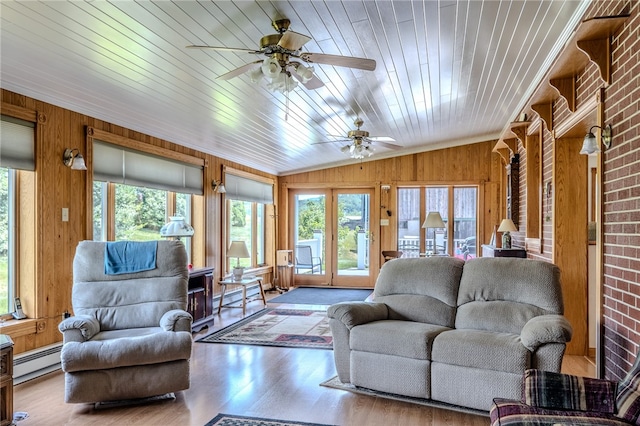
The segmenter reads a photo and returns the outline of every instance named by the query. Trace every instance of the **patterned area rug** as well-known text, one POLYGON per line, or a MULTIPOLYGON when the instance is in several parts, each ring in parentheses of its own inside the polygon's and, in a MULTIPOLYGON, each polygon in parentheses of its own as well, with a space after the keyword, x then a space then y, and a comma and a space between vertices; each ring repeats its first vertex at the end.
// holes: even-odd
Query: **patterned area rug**
POLYGON ((204 337, 197 342, 241 344, 286 347, 332 349, 332 337, 326 312, 322 311, 287 309, 265 309, 204 337))
POLYGON ((205 426, 331 426, 323 424, 302 422, 261 418, 224 414, 218 414, 217 416, 208 422, 205 426))
POLYGON ((430 407, 451 410, 472 415, 480 416, 488 418, 489 414, 488 411, 483 411, 435 401, 420 398, 410 397, 372 390, 355 386, 351 384, 341 383, 337 376, 336 376, 320 384, 322 386, 343 390, 359 394, 373 396, 427 406, 430 407))

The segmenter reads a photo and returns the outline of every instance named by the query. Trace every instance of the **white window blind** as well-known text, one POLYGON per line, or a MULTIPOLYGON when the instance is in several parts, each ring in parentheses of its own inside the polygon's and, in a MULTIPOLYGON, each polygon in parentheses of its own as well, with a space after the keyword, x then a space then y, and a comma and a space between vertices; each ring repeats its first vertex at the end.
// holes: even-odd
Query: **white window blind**
POLYGON ((35 125, 34 123, 2 115, 0 121, 0 167, 35 171, 35 125))
POLYGON ((155 156, 138 151, 128 150, 121 147, 100 141, 94 140, 93 148, 94 168, 94 180, 125 184, 135 186, 166 190, 176 192, 203 195, 203 168, 198 166, 155 156))
POLYGON ((225 178, 224 183, 226 191, 226 197, 231 199, 244 201, 255 202, 266 204, 273 204, 274 200, 273 191, 273 184, 263 182, 243 177, 229 173, 225 173, 225 178))

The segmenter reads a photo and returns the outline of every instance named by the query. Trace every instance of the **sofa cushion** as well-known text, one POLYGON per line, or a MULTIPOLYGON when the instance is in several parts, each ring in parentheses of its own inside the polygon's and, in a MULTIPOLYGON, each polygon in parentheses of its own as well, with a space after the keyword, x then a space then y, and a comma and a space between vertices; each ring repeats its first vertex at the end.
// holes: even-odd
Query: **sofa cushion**
POLYGON ((639 353, 631 369, 627 375, 619 385, 616 399, 617 413, 618 416, 636 425, 640 425, 640 353, 639 353))
POLYGON ((567 410, 596 411, 601 413, 614 414, 616 410, 615 399, 617 383, 612 381, 551 372, 534 369, 525 370, 523 402, 529 405, 543 408, 567 410))
POLYGON ((161 331, 156 333, 147 333, 143 335, 132 337, 117 336, 118 338, 104 340, 96 339, 85 342, 68 342, 63 345, 61 353, 61 364, 65 373, 89 370, 111 369, 119 367, 161 363, 178 360, 188 360, 191 354, 192 340, 191 332, 171 332, 161 331))
POLYGON ((409 358, 427 360, 431 359, 431 347, 435 336, 449 329, 445 327, 409 321, 385 320, 352 327, 350 337, 350 346, 352 350, 399 356, 409 358))
POLYGON ((447 364, 483 369, 520 374, 530 367, 531 354, 521 343, 517 335, 505 333, 496 333, 478 330, 451 330, 438 334, 434 341, 432 351, 432 361, 447 364))
POLYGON ((384 264, 380 271, 374 290, 374 301, 384 303, 389 307, 389 319, 407 320, 433 324, 448 327, 453 327, 456 313, 456 304, 460 279, 464 264, 463 260, 452 257, 432 257, 430 258, 401 258, 384 264))
POLYGON ((513 400, 499 398, 495 398, 489 414, 492 426, 532 426, 573 425, 586 426, 590 425, 601 426, 628 426, 628 423, 610 414, 606 414, 595 412, 554 410, 530 406, 524 403, 513 400))
POLYGON ((454 328, 463 329, 474 329, 519 334, 526 323, 535 316, 547 314, 563 314, 562 292, 559 277, 560 272, 557 266, 547 262, 528 259, 510 258, 477 258, 467 261, 461 278, 457 302, 458 306, 454 328))

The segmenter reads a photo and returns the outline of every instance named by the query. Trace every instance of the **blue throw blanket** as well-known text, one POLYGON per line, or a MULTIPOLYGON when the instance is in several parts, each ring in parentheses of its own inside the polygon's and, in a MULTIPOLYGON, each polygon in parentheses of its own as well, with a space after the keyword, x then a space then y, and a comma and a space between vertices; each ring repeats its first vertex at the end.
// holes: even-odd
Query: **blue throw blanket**
POLYGON ((156 263, 157 241, 140 242, 128 241, 121 241, 119 242, 109 242, 106 244, 104 261, 105 269, 105 274, 111 275, 140 272, 155 269, 156 263))

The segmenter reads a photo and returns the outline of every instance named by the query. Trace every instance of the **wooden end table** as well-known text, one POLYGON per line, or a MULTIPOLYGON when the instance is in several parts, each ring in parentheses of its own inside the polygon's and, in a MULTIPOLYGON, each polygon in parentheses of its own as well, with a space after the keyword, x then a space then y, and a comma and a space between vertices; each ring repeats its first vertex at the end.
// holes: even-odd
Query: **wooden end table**
POLYGON ((218 315, 220 312, 222 307, 237 308, 242 308, 242 313, 244 317, 246 314, 247 292, 246 290, 248 285, 258 283, 261 299, 266 307, 266 299, 264 289, 263 290, 262 278, 258 277, 244 277, 240 280, 234 280, 233 277, 228 277, 220 280, 219 283, 222 286, 218 310, 218 315), (223 300, 225 295, 226 289, 228 285, 238 285, 242 286, 242 302, 241 306, 224 305, 223 300))

